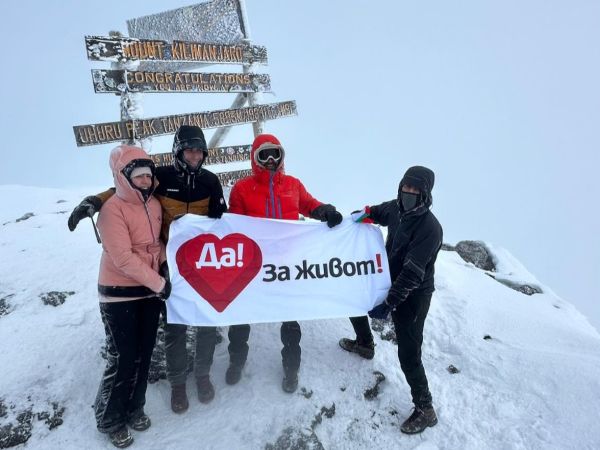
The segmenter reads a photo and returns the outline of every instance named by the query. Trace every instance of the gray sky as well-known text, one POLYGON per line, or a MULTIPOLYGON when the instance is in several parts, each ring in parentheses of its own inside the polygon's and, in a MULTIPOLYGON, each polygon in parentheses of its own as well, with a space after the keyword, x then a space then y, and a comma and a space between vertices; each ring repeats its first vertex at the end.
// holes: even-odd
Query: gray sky
MULTIPOLYGON (((507 248, 539 279, 576 306, 600 329, 600 214, 597 207, 600 190, 594 176, 600 159, 600 1, 426 1, 310 1, 294 2, 246 0, 253 41, 268 48, 270 65, 256 71, 270 74, 275 95, 263 95, 264 102, 296 99, 300 116, 267 123, 266 131, 278 135, 287 150, 287 172, 300 178, 312 194, 345 212, 396 197, 397 184, 406 168, 417 163, 435 170, 434 211, 443 225, 447 243, 465 239, 481 239, 507 248)), ((93 93, 90 68, 109 68, 109 64, 87 61, 83 35, 105 35, 114 28, 126 33, 126 20, 187 5, 194 2, 127 0, 45 2, 25 0, 3 4, 0 22, 4 37, 0 84, 2 103, 0 126, 3 144, 0 183, 57 187, 112 184, 107 161, 111 145, 76 148, 71 126, 118 120, 118 97, 93 93)), ((228 108, 235 94, 146 94, 142 100, 146 117, 228 108)), ((251 126, 242 126, 230 135, 225 144, 251 143, 251 126)), ((151 152, 170 151, 170 137, 154 139, 151 152)), ((209 71, 239 71, 235 66, 212 66, 209 71)))

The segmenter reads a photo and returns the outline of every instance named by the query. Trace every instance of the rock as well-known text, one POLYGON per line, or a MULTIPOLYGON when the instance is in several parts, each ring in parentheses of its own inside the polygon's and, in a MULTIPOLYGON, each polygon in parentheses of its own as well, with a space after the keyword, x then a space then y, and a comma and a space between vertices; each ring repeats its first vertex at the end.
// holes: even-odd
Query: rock
POLYGON ((373 374, 375 375, 376 379, 375 385, 373 387, 369 388, 364 391, 363 395, 366 400, 372 400, 376 398, 378 396, 379 392, 379 385, 385 380, 385 376, 381 372, 377 371, 374 371, 373 374))
POLYGON ((57 291, 50 291, 39 296, 45 305, 50 305, 55 307, 64 304, 67 297, 75 294, 75 291, 65 291, 61 292, 57 291))
POLYGON ((467 262, 474 264, 477 268, 488 271, 495 271, 496 269, 493 259, 493 256, 482 241, 474 241, 464 240, 466 241, 461 241, 456 245, 455 249, 461 258, 467 262))
POLYGON ((313 393, 313 392, 311 389, 310 391, 308 390, 304 387, 302 387, 300 391, 300 394, 306 398, 306 399, 310 399, 312 397, 313 393))
POLYGON ((448 251, 456 251, 456 248, 450 244, 442 243, 441 250, 448 251))
POLYGON ((18 222, 26 220, 34 216, 34 213, 30 212, 29 212, 14 221, 17 222, 18 222))
POLYGON ((460 370, 451 364, 447 367, 447 371, 452 374, 455 374, 460 373, 460 370))
POLYGON ((397 340, 393 323, 391 317, 385 320, 375 319, 371 319, 371 329, 377 333, 378 333, 381 339, 387 341, 397 344, 397 340))
POLYGON ((313 430, 304 430, 293 427, 286 427, 283 431, 274 444, 266 444, 265 450, 326 450, 313 430))
POLYGON ((485 340, 491 340, 492 338, 491 336, 486 334, 483 338, 485 340))
POLYGON ((10 313, 12 311, 12 307, 11 305, 8 301, 8 299, 14 296, 14 294, 10 294, 1 298, 0 299, 0 316, 6 315, 10 313))
POLYGON ((500 283, 512 289, 522 293, 530 296, 537 293, 543 293, 543 290, 538 286, 530 284, 522 284, 511 280, 488 274, 489 276, 493 278, 500 283))
POLYGON ((27 442, 31 436, 32 432, 32 428, 33 414, 30 408, 18 414, 16 418, 16 424, 10 423, 0 427, 0 449, 3 449, 16 446, 27 442))

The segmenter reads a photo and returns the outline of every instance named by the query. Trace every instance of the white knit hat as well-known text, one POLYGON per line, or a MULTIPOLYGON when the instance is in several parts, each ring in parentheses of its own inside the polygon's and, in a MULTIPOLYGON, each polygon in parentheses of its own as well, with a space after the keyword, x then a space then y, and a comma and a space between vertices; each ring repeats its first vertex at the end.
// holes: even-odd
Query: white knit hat
POLYGON ((147 166, 143 166, 141 167, 137 167, 132 170, 130 177, 134 178, 138 176, 146 174, 150 176, 152 176, 152 170, 147 166))

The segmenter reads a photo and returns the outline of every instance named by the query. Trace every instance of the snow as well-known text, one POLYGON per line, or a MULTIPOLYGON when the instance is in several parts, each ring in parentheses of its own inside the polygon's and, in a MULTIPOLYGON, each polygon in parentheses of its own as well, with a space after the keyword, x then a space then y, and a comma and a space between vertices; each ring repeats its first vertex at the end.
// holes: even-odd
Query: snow
MULTIPOLYGON (((504 286, 452 252, 441 251, 436 266, 436 289, 425 328, 423 357, 440 423, 417 436, 401 435, 399 425, 411 411, 410 393, 400 370, 395 345, 376 336, 376 356, 371 362, 340 350, 337 340, 353 336, 348 319, 302 322, 302 362, 299 391, 291 396, 281 390, 279 323, 252 326, 249 359, 239 384, 228 387, 223 379, 228 362, 226 337, 217 347, 211 375, 216 389, 215 401, 207 405, 198 403, 192 377, 188 378, 189 412, 177 416, 169 409, 170 387, 165 380, 149 385, 146 410, 154 423, 148 431, 135 434, 134 448, 155 449, 183 448, 238 449, 286 448, 280 438, 288 428, 290 438, 304 436, 305 448, 346 449, 549 449, 595 449, 600 447, 600 428, 596 425, 600 403, 600 335, 574 307, 556 296, 549 287, 543 286, 506 249, 486 243, 496 256, 497 275, 540 286, 545 293, 528 296, 504 286), (386 376, 374 401, 365 400, 363 392, 376 384, 375 370, 386 376), (461 371, 455 375, 446 371, 450 363, 461 371)), ((105 337, 98 311, 96 287, 100 251, 89 220, 83 221, 74 233, 67 231, 67 215, 82 197, 103 189, 58 190, 20 186, 0 186, 2 205, 0 209, 0 297, 9 302, 13 311, 0 317, 0 397, 6 405, 15 404, 0 421, 0 427, 14 420, 17 413, 33 404, 33 412, 47 410, 53 401, 65 406, 64 423, 50 432, 42 421, 33 420, 32 436, 24 447, 49 449, 112 448, 105 436, 96 431, 92 406, 104 365, 99 353, 105 337), (43 304, 39 295, 51 291, 75 291, 58 308, 43 304), (29 212, 35 215, 25 220, 15 221, 29 212)))

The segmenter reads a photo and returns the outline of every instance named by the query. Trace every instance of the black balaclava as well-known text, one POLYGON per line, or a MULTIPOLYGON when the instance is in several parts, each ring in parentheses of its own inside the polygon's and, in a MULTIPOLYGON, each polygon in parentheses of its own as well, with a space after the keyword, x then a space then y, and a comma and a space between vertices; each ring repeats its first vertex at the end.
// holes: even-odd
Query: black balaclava
POLYGON ((124 167, 122 171, 129 183, 132 188, 140 192, 142 196, 145 203, 152 194, 154 190, 155 170, 155 165, 153 161, 149 159, 134 159, 124 167), (140 188, 134 185, 131 179, 132 177, 132 173, 135 168, 146 167, 150 169, 152 176, 152 182, 150 187, 146 189, 140 188))
POLYGON ((431 191, 433 187, 435 179, 434 172, 427 168, 422 166, 413 166, 407 170, 399 184, 398 191, 397 200, 401 213, 412 211, 422 205, 429 209, 432 203, 431 191), (421 190, 419 194, 414 194, 402 192, 402 186, 409 185, 421 190))

